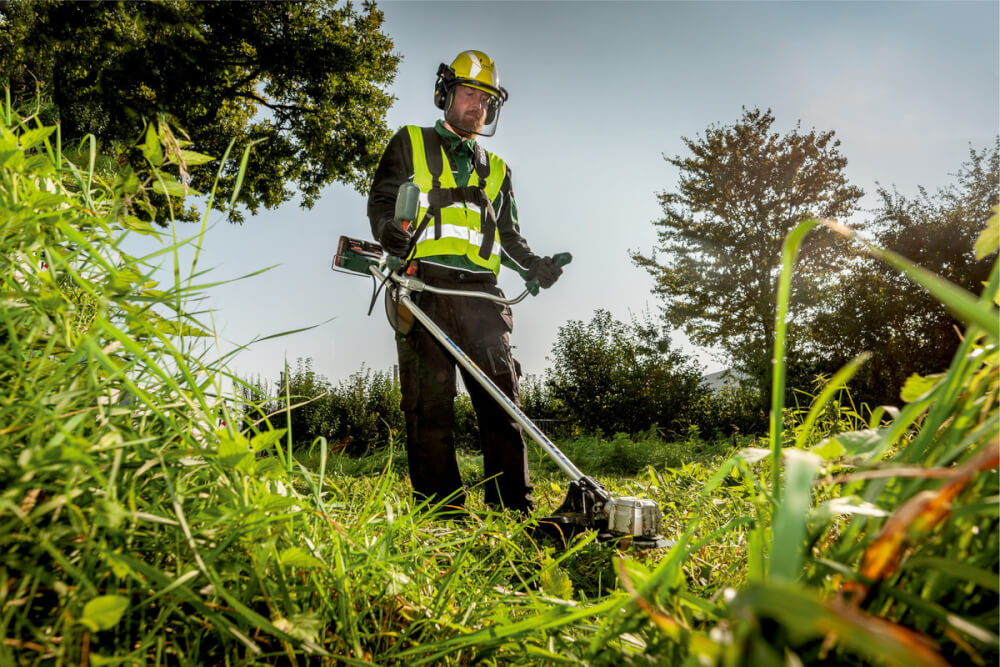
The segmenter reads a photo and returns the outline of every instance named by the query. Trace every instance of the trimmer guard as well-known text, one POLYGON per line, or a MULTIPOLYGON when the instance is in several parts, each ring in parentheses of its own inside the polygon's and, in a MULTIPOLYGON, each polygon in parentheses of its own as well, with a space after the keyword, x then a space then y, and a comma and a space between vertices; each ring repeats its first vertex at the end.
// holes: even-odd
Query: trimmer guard
POLYGON ((539 520, 539 530, 568 544, 577 534, 590 530, 597 530, 599 541, 613 541, 622 546, 630 546, 641 549, 672 546, 673 542, 661 537, 661 511, 656 501, 631 497, 613 498, 593 477, 585 476, 570 483, 567 496, 554 514, 539 520))

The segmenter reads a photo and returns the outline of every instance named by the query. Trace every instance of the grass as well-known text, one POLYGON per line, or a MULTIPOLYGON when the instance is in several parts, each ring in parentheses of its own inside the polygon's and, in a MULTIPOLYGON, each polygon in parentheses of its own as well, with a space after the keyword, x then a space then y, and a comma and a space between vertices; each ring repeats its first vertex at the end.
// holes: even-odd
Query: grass
MULTIPOLYGON (((0 125, 0 234, 4 302, 0 372, 6 390, 0 402, 0 664, 34 665, 293 664, 364 665, 660 664, 759 665, 817 662, 924 665, 952 663, 995 664, 998 658, 998 439, 996 318, 997 268, 981 297, 959 293, 896 257, 884 256, 937 294, 968 324, 963 345, 946 372, 909 382, 901 410, 868 412, 837 397, 856 365, 850 365, 806 404, 792 410, 775 401, 771 435, 762 442, 705 442, 693 432, 683 442, 663 442, 652 433, 639 438, 577 439, 561 443, 574 460, 616 494, 657 499, 676 547, 654 552, 617 551, 586 537, 557 550, 512 515, 487 511, 474 493, 469 522, 447 521, 411 500, 402 456, 390 449, 358 460, 340 457, 321 439, 311 452, 294 452, 281 431, 239 433, 213 427, 226 402, 227 362, 208 355, 212 332, 187 305, 205 287, 196 263, 180 267, 176 250, 185 242, 174 225, 151 257, 132 258, 120 248, 124 234, 154 232, 143 191, 182 197, 180 144, 164 123, 151 124, 141 143, 149 173, 103 172, 92 140, 66 156, 57 129, 17 115, 7 102, 0 125), (176 277, 171 285, 151 285, 152 260, 174 256, 176 277)), ((540 514, 553 509, 565 495, 565 481, 537 457, 532 463, 540 514)), ((816 223, 809 223, 788 238, 782 286, 793 278, 795 245, 816 223)), ((783 318, 778 318, 777 380, 783 375, 783 318)), ((465 456, 461 468, 475 481, 479 461, 465 456)))

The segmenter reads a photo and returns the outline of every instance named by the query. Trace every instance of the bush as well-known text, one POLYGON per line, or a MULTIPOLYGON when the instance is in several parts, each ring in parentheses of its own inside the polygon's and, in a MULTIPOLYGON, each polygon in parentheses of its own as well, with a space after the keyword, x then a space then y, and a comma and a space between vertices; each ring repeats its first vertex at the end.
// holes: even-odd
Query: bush
POLYGON ((727 384, 718 389, 706 392, 700 395, 689 405, 686 417, 690 424, 696 426, 710 438, 731 437, 735 434, 758 435, 766 433, 768 428, 767 409, 764 395, 754 387, 741 384, 727 384))
POLYGON ((347 451, 352 454, 360 454, 370 449, 383 447, 395 440, 405 438, 405 424, 400 404, 400 387, 398 379, 388 372, 362 369, 337 385, 330 395, 330 413, 337 426, 333 436, 336 441, 346 444, 347 451))
POLYGON ((701 385, 701 371, 690 360, 670 347, 669 334, 648 320, 627 325, 613 319, 607 311, 597 310, 591 322, 571 321, 560 328, 552 353, 554 365, 546 374, 546 386, 552 402, 559 406, 561 416, 580 432, 588 434, 640 433, 656 425, 668 433, 683 434, 688 422, 686 415, 691 405, 709 391, 701 385))

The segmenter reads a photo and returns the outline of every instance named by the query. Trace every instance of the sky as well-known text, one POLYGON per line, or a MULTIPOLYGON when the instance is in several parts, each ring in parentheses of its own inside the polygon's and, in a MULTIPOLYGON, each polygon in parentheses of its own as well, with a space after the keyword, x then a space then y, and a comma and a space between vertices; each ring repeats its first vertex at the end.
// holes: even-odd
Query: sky
MULTIPOLYGON (((384 29, 402 60, 390 92, 397 98, 386 119, 391 130, 406 124, 432 125, 440 115, 431 98, 437 66, 467 49, 485 50, 495 61, 510 98, 502 110, 497 135, 480 141, 510 165, 523 234, 538 255, 569 251, 574 258, 556 285, 514 307, 515 325, 511 341, 526 374, 544 375, 559 328, 571 320, 589 321, 599 308, 624 321, 658 309, 651 276, 630 261, 629 251, 652 252, 657 239, 653 222, 662 217, 656 194, 677 188, 679 172, 663 158, 687 154, 682 137, 697 139, 709 127, 735 124, 745 108, 772 109, 777 132, 834 130, 847 161, 847 178, 866 192, 861 206, 874 209, 879 185, 908 196, 947 185, 972 150, 987 148, 1000 130, 1000 2, 378 2, 385 15, 384 29)), ((367 317, 372 280, 330 271, 339 236, 371 239, 364 194, 332 184, 310 211, 294 200, 235 226, 214 215, 203 243, 199 269, 212 269, 206 280, 227 281, 271 265, 265 274, 208 289, 203 307, 211 309, 220 354, 271 334, 313 326, 309 331, 250 344, 229 365, 240 375, 276 380, 285 363, 311 357, 313 369, 335 384, 362 370, 392 371, 396 345, 379 303, 367 317)), ((693 347, 679 331, 674 341, 709 373, 727 367, 721 352, 693 347)), ((501 272, 500 285, 510 297, 524 287, 513 272, 501 272)), ((181 225, 179 235, 195 234, 194 225, 181 225)))

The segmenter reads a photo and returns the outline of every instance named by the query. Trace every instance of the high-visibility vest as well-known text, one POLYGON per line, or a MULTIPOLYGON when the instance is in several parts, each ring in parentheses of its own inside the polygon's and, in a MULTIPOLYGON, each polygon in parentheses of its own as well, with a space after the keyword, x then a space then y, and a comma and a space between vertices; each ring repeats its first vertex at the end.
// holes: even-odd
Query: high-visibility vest
POLYGON ((493 204, 500 192, 507 170, 503 160, 478 146, 473 159, 473 169, 466 187, 459 188, 450 167, 443 143, 434 129, 408 125, 413 157, 413 182, 420 188, 419 209, 414 224, 419 235, 411 259, 446 255, 467 257, 474 264, 498 273, 501 264, 499 231, 490 219, 493 204))

